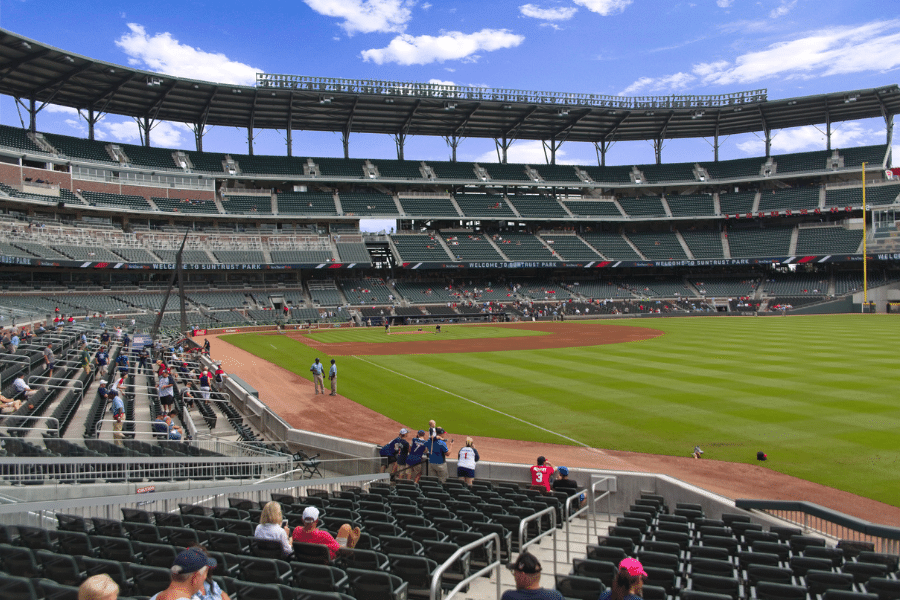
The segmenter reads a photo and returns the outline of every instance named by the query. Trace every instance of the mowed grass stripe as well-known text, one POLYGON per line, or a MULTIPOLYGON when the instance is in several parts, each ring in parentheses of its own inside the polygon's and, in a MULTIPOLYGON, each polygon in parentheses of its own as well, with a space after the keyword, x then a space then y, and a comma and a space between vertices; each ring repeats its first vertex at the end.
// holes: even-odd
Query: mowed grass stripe
MULTIPOLYGON (((894 476, 900 457, 896 436, 900 431, 900 410, 894 396, 900 382, 893 350, 900 324, 895 318, 866 315, 843 315, 822 317, 640 319, 604 324, 621 327, 649 326, 666 332, 662 337, 626 344, 552 350, 418 356, 366 357, 367 360, 562 433, 595 447, 684 455, 698 442, 711 458, 751 463, 757 450, 767 451, 772 459, 765 466, 894 504, 900 503, 900 486, 894 476)), ((399 381, 375 366, 340 358, 342 393, 406 424, 419 427, 433 417, 453 432, 559 443, 558 439, 409 380, 399 381)))

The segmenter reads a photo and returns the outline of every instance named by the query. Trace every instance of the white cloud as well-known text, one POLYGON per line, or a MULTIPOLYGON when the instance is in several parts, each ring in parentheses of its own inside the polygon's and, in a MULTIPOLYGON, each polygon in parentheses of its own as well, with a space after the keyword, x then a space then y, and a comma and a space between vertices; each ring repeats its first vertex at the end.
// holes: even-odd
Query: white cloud
POLYGON ((393 62, 402 65, 421 65, 449 60, 464 60, 468 62, 475 62, 479 57, 476 53, 480 51, 491 51, 518 46, 524 41, 524 37, 505 30, 484 29, 470 34, 459 32, 446 32, 438 36, 423 35, 414 37, 406 34, 395 37, 386 48, 365 50, 360 54, 364 60, 381 64, 393 62))
POLYGON ((754 83, 768 79, 789 80, 851 74, 868 71, 885 72, 900 66, 900 19, 845 27, 835 27, 806 34, 794 40, 772 44, 763 50, 748 52, 739 56, 732 61, 724 60, 694 64, 690 73, 681 72, 656 78, 641 77, 621 93, 626 94, 641 91, 679 90, 694 82, 704 85, 727 85, 754 83))
POLYGON ((390 32, 402 33, 411 18, 410 6, 414 3, 404 0, 303 0, 307 5, 318 13, 326 16, 344 19, 340 26, 350 35, 357 33, 390 32))
MULTIPOLYGON (((515 143, 510 146, 507 151, 507 163, 520 163, 534 165, 546 164, 547 160, 544 153, 542 142, 538 140, 532 141, 524 141, 515 143)), ((475 162, 482 163, 495 163, 499 162, 496 150, 491 150, 482 154, 475 159, 475 162)), ((579 161, 571 159, 566 159, 566 152, 560 147, 556 152, 556 164, 578 164, 579 161)), ((549 158, 549 149, 546 155, 549 158)))
POLYGON ((129 33, 124 34, 115 42, 129 57, 129 64, 136 67, 175 76, 214 82, 247 85, 255 84, 255 74, 264 70, 228 59, 223 53, 211 53, 180 43, 167 32, 149 36, 143 26, 133 23, 128 23, 129 33))
MULTIPOLYGON (((137 123, 133 119, 114 122, 103 122, 97 125, 97 135, 101 138, 133 144, 140 144, 140 131, 137 123)), ((182 145, 184 134, 190 131, 189 126, 185 124, 160 121, 151 130, 150 137, 152 146, 159 147, 173 148, 182 145)))
POLYGON ((776 8, 772 10, 769 15, 771 19, 775 19, 786 15, 797 5, 797 0, 783 0, 781 4, 776 8))
POLYGON ((547 21, 554 21, 569 20, 577 13, 578 9, 574 7, 541 8, 533 4, 526 4, 519 7, 520 13, 525 16, 547 21))
POLYGON ((658 78, 642 77, 623 90, 619 95, 634 95, 645 94, 649 92, 673 92, 684 89, 698 78, 688 73, 678 73, 658 78))
POLYGON ((728 8, 733 4, 734 0, 716 0, 716 4, 721 8, 728 8))
POLYGON ((428 83, 431 84, 437 85, 456 86, 456 85, 457 84, 452 81, 440 80, 441 79, 431 78, 433 79, 429 79, 428 83))
POLYGON ((57 113, 74 115, 78 115, 78 110, 74 108, 58 105, 53 104, 49 104, 43 109, 50 113, 57 113))
POLYGON ((432 6, 432 4, 427 2, 421 5, 422 10, 427 10, 431 8, 432 6))
MULTIPOLYGON (((794 128, 779 130, 771 138, 772 150, 774 154, 798 152, 816 150, 823 150, 827 147, 826 136, 822 127, 806 126, 794 128)), ((857 122, 847 122, 832 128, 832 148, 842 148, 873 144, 883 143, 885 135, 884 129, 870 129, 857 122)), ((736 144, 738 149, 751 156, 762 156, 765 151, 765 144, 763 139, 754 137, 736 144)))
POLYGON ((590 11, 597 13, 603 16, 607 16, 618 13, 623 12, 626 7, 632 3, 632 0, 572 0, 577 4, 586 8, 590 11))

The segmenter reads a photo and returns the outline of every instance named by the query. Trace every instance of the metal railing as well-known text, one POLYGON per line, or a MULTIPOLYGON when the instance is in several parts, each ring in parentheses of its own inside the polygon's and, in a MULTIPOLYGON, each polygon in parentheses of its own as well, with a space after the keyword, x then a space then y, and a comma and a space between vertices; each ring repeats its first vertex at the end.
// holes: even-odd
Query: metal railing
MULTIPOLYGON (((566 561, 570 562, 570 524, 571 520, 581 514, 585 513, 589 510, 589 506, 587 502, 572 513, 571 508, 574 502, 578 502, 580 505, 583 495, 586 499, 587 489, 581 489, 574 494, 568 497, 563 508, 563 517, 565 525, 566 553, 566 561)), ((588 526, 586 526, 586 544, 589 544, 591 539, 588 526)))
MULTIPOLYGON (((555 558, 557 551, 557 541, 555 536, 557 523, 557 516, 555 507, 548 507, 524 518, 520 521, 518 529, 518 541, 519 553, 524 552, 527 547, 538 542, 545 537, 551 536, 553 541, 553 555, 555 558), (525 539, 528 526, 532 521, 537 521, 536 525, 539 532, 536 536, 526 542, 525 539), (549 515, 550 519, 550 526, 546 531, 540 532, 540 521, 545 515, 549 515)), ((554 567, 554 578, 557 574, 557 561, 554 559, 553 563, 554 567)))
POLYGON ((596 507, 598 502, 605 497, 607 500, 607 520, 611 519, 611 493, 608 486, 608 481, 614 481, 615 477, 604 477, 599 479, 591 484, 589 503, 591 517, 588 524, 588 536, 590 539, 590 525, 593 524, 595 536, 599 535, 597 523, 597 512, 596 507), (598 495, 598 491, 601 485, 606 486, 606 490, 603 493, 598 495))
POLYGON ((757 510, 802 527, 805 532, 813 532, 837 540, 865 541, 873 543, 876 552, 892 554, 900 554, 900 528, 876 524, 832 510, 810 502, 766 500, 739 499, 735 501, 736 507, 747 510, 757 510))
POLYGON ((442 564, 437 567, 432 576, 430 592, 430 600, 441 600, 441 580, 443 573, 453 566, 464 554, 482 546, 488 547, 491 542, 494 546, 493 553, 494 560, 478 571, 470 574, 461 581, 443 597, 443 600, 450 600, 456 593, 470 582, 491 571, 495 571, 496 587, 496 598, 499 600, 501 588, 500 577, 500 569, 503 565, 500 561, 501 553, 501 542, 498 533, 491 533, 481 539, 474 541, 461 547, 442 564))

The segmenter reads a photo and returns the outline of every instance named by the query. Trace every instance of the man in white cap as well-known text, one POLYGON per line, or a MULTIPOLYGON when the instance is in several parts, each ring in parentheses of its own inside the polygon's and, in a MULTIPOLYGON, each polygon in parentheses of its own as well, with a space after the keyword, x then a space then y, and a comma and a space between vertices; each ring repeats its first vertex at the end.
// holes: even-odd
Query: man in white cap
POLYGON ((354 548, 358 541, 361 533, 359 527, 351 528, 350 524, 344 524, 339 528, 337 539, 333 538, 328 532, 318 529, 319 511, 316 507, 306 507, 303 513, 303 525, 296 527, 292 535, 294 543, 305 543, 322 544, 329 548, 331 561, 335 558, 340 548, 354 548))

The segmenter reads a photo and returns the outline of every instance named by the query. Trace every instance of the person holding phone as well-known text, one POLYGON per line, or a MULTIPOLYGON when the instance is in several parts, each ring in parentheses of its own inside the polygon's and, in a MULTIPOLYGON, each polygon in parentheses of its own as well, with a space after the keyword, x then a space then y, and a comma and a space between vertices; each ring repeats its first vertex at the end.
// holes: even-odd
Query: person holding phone
POLYGON ((261 513, 259 523, 254 532, 254 537, 258 539, 266 539, 275 540, 281 542, 284 556, 287 556, 293 553, 293 542, 290 537, 290 530, 286 520, 283 517, 282 509, 280 503, 273 501, 269 501, 264 507, 261 513))

